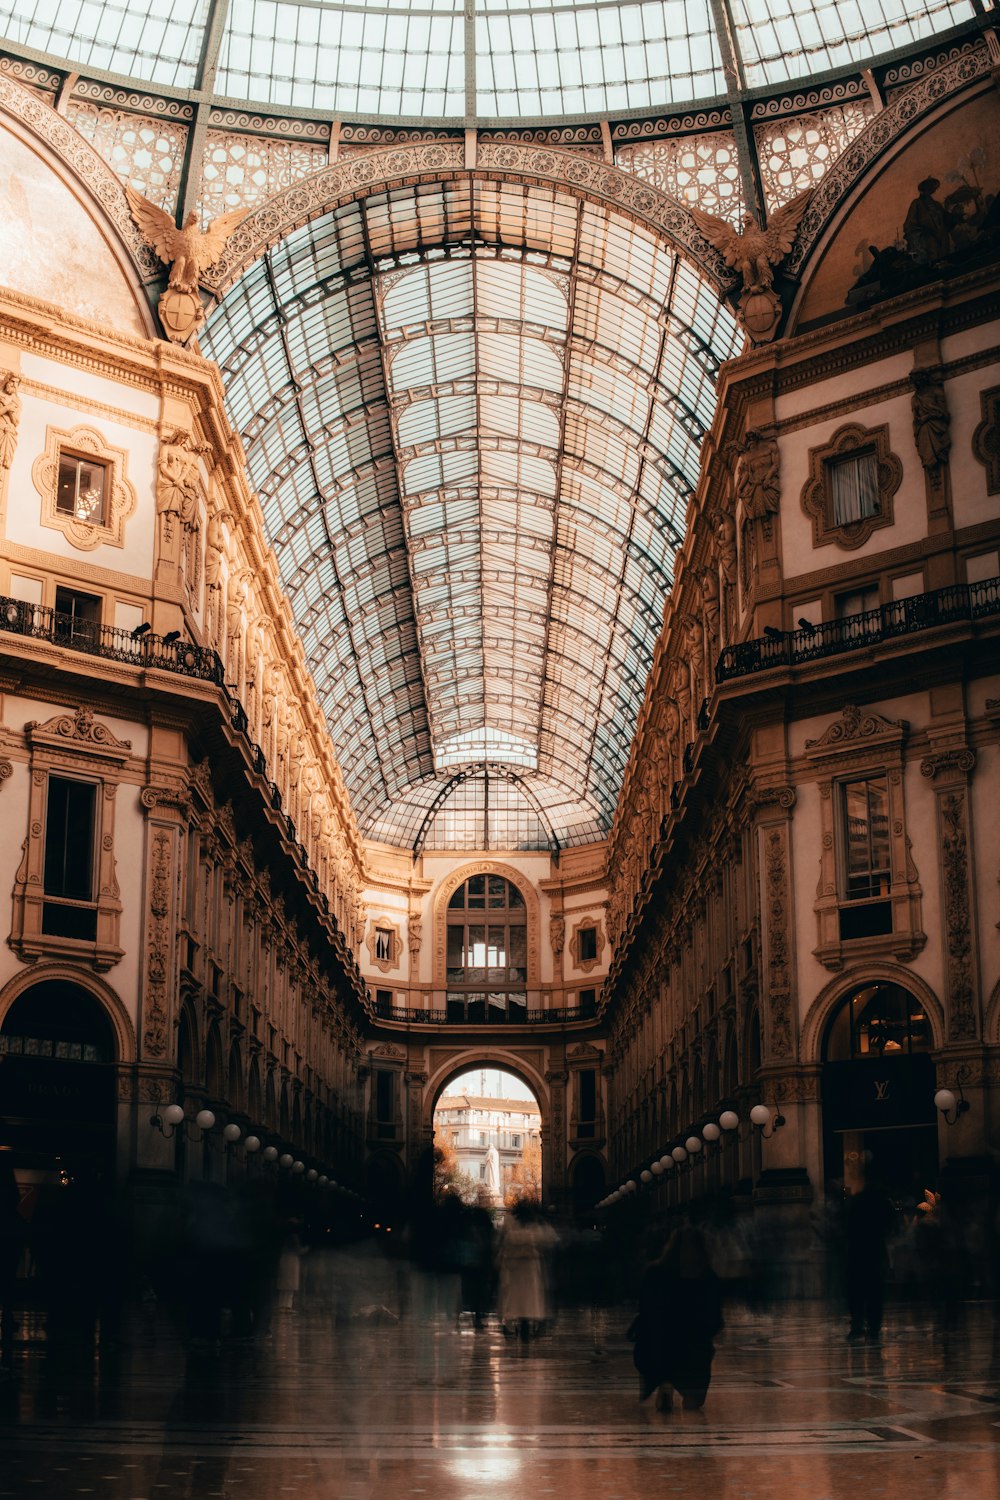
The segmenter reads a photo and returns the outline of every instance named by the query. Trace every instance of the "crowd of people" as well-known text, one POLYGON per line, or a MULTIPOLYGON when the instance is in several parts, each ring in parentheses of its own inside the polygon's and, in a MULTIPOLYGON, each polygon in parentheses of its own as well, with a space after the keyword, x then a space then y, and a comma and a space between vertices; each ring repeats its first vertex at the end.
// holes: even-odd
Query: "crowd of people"
MULTIPOLYGON (((546 1333, 560 1306, 610 1309, 632 1341, 642 1400, 654 1397, 658 1410, 701 1408, 709 1390, 714 1349, 727 1301, 761 1312, 795 1290, 794 1248, 779 1239, 776 1220, 717 1204, 696 1223, 686 1214, 669 1223, 643 1214, 643 1204, 601 1221, 559 1221, 538 1203, 524 1199, 503 1212, 451 1192, 414 1198, 402 1215, 379 1219, 357 1206, 316 1199, 267 1178, 247 1179, 228 1188, 202 1183, 175 1186, 173 1197, 128 1220, 112 1212, 98 1213, 87 1183, 69 1180, 34 1204, 28 1221, 12 1175, 0 1176, 0 1370, 15 1300, 28 1301, 47 1318, 48 1340, 91 1338, 96 1327, 113 1328, 127 1299, 167 1314, 193 1351, 212 1354, 228 1339, 266 1340, 277 1317, 325 1307, 335 1321, 434 1322, 442 1329, 497 1327, 523 1345, 546 1333)), ((845 1336, 852 1342, 879 1343, 887 1295, 934 1300, 945 1326, 955 1326, 962 1297, 995 1295, 995 1248, 990 1216, 963 1214, 960 1200, 930 1190, 910 1212, 900 1211, 876 1178, 851 1192, 837 1184, 804 1222, 809 1264, 823 1263, 834 1305, 846 1305, 845 1336)))

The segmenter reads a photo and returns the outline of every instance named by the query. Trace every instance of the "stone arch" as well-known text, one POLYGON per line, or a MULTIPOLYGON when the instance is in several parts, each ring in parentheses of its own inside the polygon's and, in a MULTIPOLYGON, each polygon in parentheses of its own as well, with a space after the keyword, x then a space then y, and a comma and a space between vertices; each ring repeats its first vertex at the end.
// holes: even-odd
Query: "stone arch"
POLYGON ((477 141, 475 166, 467 165, 465 141, 456 139, 429 143, 414 143, 375 150, 326 167, 286 188, 250 213, 229 239, 222 255, 202 281, 219 300, 254 261, 297 229, 335 208, 374 195, 428 183, 483 180, 510 181, 556 189, 569 195, 607 207, 667 242, 721 293, 733 286, 736 279, 719 252, 705 242, 686 207, 649 183, 610 164, 564 149, 511 142, 477 141))
POLYGON ((132 1020, 115 991, 95 974, 84 971, 72 965, 58 962, 38 965, 17 974, 0 990, 0 1030, 12 1006, 21 996, 43 983, 54 981, 73 985, 87 992, 99 1003, 111 1024, 114 1040, 116 1065, 124 1065, 136 1063, 136 1037, 132 1020))
POLYGON ((538 1103, 544 1132, 550 1117, 551 1103, 547 1086, 543 1078, 534 1067, 526 1063, 516 1052, 501 1047, 491 1046, 483 1048, 470 1047, 452 1055, 429 1076, 424 1088, 423 1122, 428 1140, 433 1129, 433 1116, 438 1100, 453 1079, 463 1073, 484 1066, 512 1073, 531 1090, 538 1103))
POLYGON ((936 995, 927 983, 911 970, 888 962, 874 961, 851 973, 838 975, 821 990, 810 1007, 801 1028, 801 1061, 806 1064, 822 1062, 822 1044, 828 1025, 849 991, 864 983, 892 983, 906 990, 923 1004, 932 1030, 934 1049, 942 1048, 945 1040, 944 1011, 936 995))
POLYGON ((540 911, 537 891, 528 877, 511 865, 488 859, 477 859, 464 864, 443 879, 434 895, 432 909, 433 937, 432 955, 433 961, 432 985, 437 990, 446 990, 446 916, 450 900, 455 891, 471 876, 479 874, 493 874, 506 879, 518 889, 524 899, 527 928, 527 989, 537 989, 540 984, 540 911))

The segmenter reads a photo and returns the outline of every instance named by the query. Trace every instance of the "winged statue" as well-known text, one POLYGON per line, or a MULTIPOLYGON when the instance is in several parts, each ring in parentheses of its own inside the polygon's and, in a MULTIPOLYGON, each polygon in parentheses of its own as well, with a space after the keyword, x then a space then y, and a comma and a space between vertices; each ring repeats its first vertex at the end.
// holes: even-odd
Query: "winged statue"
POLYGON ((741 231, 727 221, 694 207, 690 210, 692 218, 705 239, 720 251, 727 265, 737 270, 742 278, 743 286, 738 315, 758 342, 771 336, 780 312, 780 303, 773 289, 773 269, 791 252, 798 227, 812 192, 808 188, 773 214, 763 229, 752 215, 746 215, 741 231))
POLYGON ((160 259, 171 267, 168 286, 176 291, 196 293, 201 274, 219 259, 228 238, 250 210, 242 209, 223 214, 214 219, 203 232, 197 226, 197 215, 192 211, 179 229, 169 214, 127 185, 125 191, 133 216, 143 235, 160 259))

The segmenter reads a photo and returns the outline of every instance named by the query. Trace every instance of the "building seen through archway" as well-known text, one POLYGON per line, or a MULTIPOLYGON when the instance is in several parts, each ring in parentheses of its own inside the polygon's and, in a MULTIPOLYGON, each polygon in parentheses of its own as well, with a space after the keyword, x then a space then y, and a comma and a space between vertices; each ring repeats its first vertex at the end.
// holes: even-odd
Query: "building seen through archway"
POLYGON ((434 1148, 442 1157, 438 1165, 437 1192, 455 1192, 464 1199, 497 1210, 511 1207, 522 1198, 544 1202, 541 1168, 541 1117, 538 1104, 528 1088, 511 1073, 483 1068, 462 1074, 452 1080, 438 1099, 434 1111, 434 1148))

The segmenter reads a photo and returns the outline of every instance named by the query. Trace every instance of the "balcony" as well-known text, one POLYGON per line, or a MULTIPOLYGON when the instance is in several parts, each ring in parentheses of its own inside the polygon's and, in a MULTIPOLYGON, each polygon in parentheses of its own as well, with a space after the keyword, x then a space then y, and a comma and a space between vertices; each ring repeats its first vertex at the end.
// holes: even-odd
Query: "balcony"
POLYGON ((223 685, 223 663, 215 651, 180 639, 169 640, 149 632, 137 635, 130 630, 95 623, 42 606, 0 595, 0 632, 45 641, 62 648, 117 662, 175 672, 185 676, 223 685))
POLYGON ((596 1015, 596 1005, 542 1009, 525 1009, 485 1011, 481 1019, 451 1014, 445 1009, 421 1009, 396 1007, 385 1001, 376 1001, 374 1007, 375 1019, 410 1026, 431 1026, 454 1029, 467 1029, 530 1026, 559 1026, 570 1023, 593 1022, 596 1015))
POLYGON ((773 633, 725 648, 717 661, 715 676, 718 684, 779 667, 791 667, 913 635, 944 625, 973 621, 1000 613, 1000 577, 972 584, 959 584, 885 604, 879 608, 803 629, 773 633))

